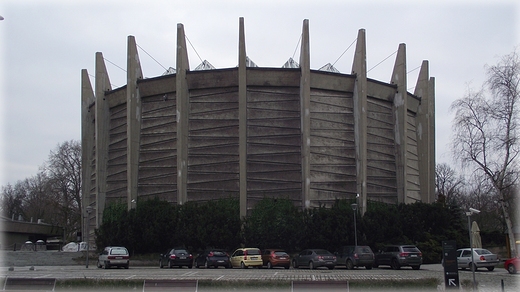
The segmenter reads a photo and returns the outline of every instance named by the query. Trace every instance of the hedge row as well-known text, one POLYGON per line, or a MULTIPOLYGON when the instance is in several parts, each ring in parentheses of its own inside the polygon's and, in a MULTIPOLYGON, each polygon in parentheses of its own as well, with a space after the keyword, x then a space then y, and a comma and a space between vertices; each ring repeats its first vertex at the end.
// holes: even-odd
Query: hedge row
MULTIPOLYGON (((354 245, 354 213, 349 200, 337 200, 333 206, 300 210, 290 200, 266 198, 257 203, 246 218, 240 220, 238 199, 229 198, 201 203, 189 202, 182 205, 176 205, 157 199, 138 201, 136 207, 128 211, 125 203, 111 205, 105 209, 101 226, 96 231, 96 245, 101 248, 110 245, 124 245, 134 254, 161 253, 172 247, 183 246, 194 252, 210 247, 220 248, 231 251, 240 246, 248 246, 262 248, 283 248, 292 254, 306 248, 325 248, 332 252, 344 245, 354 245)), ((368 202, 367 212, 362 216, 356 212, 356 225, 358 245, 370 245, 375 252, 386 244, 416 244, 423 253, 425 263, 440 262, 442 249, 441 244, 442 240, 456 240, 458 246, 467 246, 469 241, 462 211, 458 207, 422 203, 391 205, 375 202, 368 202)))

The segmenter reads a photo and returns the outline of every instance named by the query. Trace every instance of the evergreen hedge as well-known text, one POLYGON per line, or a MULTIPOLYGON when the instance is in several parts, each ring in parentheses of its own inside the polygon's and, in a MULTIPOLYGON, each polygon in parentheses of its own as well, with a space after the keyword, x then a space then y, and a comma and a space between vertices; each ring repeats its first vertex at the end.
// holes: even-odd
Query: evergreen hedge
MULTIPOLYGON (((239 213, 239 200, 235 198, 227 198, 214 201, 200 202, 189 202, 183 205, 176 205, 157 199, 138 201, 135 208, 128 211, 125 203, 114 203, 105 209, 101 226, 96 231, 96 243, 99 248, 111 245, 119 245, 126 246, 132 254, 162 253, 172 247, 184 247, 195 253, 209 247, 225 249, 230 252, 241 246, 264 248, 282 248, 292 254, 306 248, 324 248, 332 252, 344 245, 354 245, 354 215, 350 200, 337 200, 333 205, 301 210, 293 205, 289 199, 280 199, 266 198, 257 203, 248 216, 241 221, 239 213)), ((447 206, 437 203, 431 204, 421 203, 393 205, 369 201, 365 215, 356 214, 356 224, 358 245, 369 245, 376 252, 386 244, 415 244, 422 251, 425 263, 438 263, 441 259, 443 240, 456 240, 458 247, 469 246, 463 212, 456 206, 447 206)))

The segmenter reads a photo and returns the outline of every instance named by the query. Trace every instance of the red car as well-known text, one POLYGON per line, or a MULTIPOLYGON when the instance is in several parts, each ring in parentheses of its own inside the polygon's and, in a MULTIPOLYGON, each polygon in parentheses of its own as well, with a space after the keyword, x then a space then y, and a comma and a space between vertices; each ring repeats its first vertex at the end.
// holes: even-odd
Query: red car
POLYGON ((280 267, 284 267, 285 269, 289 269, 290 265, 290 257, 285 251, 278 249, 267 249, 263 251, 262 255, 263 265, 270 269, 273 267, 279 266, 280 267))
POLYGON ((511 274, 516 274, 518 270, 519 268, 520 270, 520 258, 518 257, 514 257, 516 258, 513 258, 506 260, 504 264, 504 268, 511 274))

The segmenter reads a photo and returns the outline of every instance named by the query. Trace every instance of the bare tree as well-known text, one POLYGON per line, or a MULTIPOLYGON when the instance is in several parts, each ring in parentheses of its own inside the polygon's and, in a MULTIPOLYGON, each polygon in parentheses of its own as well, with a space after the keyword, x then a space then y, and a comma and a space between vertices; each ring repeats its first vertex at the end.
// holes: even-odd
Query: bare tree
POLYGON ((487 67, 487 81, 482 89, 476 92, 470 90, 466 96, 454 102, 451 107, 456 113, 453 126, 454 135, 453 146, 455 157, 466 167, 473 168, 473 172, 479 172, 486 178, 496 191, 503 214, 509 236, 512 255, 516 255, 515 237, 513 231, 511 218, 515 211, 511 206, 511 189, 518 183, 519 173, 518 155, 520 151, 518 137, 520 86, 520 62, 518 54, 516 51, 505 56, 495 65, 487 67))
POLYGON ((55 211, 53 221, 63 227, 66 236, 70 239, 74 239, 76 232, 81 230, 81 145, 79 141, 72 140, 59 144, 55 150, 51 151, 45 170, 48 176, 54 203, 53 207, 55 211))
POLYGON ((451 204, 459 201, 462 194, 461 193, 460 189, 464 182, 463 178, 458 176, 453 168, 451 168, 447 163, 444 163, 436 165, 435 178, 437 200, 445 203, 446 204, 451 204))

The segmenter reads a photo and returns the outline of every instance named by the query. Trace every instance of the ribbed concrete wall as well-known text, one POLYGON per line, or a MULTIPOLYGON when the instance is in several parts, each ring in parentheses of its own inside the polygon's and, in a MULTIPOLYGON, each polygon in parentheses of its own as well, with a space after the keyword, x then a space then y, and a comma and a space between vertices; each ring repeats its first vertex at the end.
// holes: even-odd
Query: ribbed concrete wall
MULTIPOLYGON (((392 84, 366 78, 364 29, 359 32, 353 74, 334 73, 300 68, 234 68, 187 72, 145 79, 135 76, 131 93, 126 86, 113 90, 102 87, 109 81, 102 65, 97 71, 106 82, 96 81, 95 100, 89 94, 90 83, 83 81, 83 144, 90 158, 84 162, 84 176, 88 178, 89 189, 84 191, 85 203, 98 209, 93 215, 99 225, 103 207, 114 201, 127 201, 130 209, 134 198, 144 199, 157 197, 175 203, 233 197, 240 199, 242 215, 264 197, 290 198, 296 206, 309 207, 332 204, 336 199, 358 199, 362 213, 366 210, 366 199, 391 203, 423 201, 433 202, 434 158, 433 147, 424 149, 418 145, 433 143, 430 132, 433 128, 432 89, 425 70, 421 71, 422 82, 418 84, 427 95, 419 96, 398 91, 407 87, 406 78, 397 76, 406 72, 404 44, 400 45, 392 84), (129 155, 132 145, 138 145, 136 154, 129 155)), ((187 67, 187 56, 181 40, 178 49, 178 65, 187 67)), ((139 60, 129 63, 129 70, 139 70, 139 60)), ((309 58, 307 46, 302 44, 302 60, 309 58)), ((239 59, 245 59, 245 48, 241 47, 239 59)), ((178 25, 178 33, 183 36, 183 26, 178 25)), ((133 37, 129 37, 129 46, 134 46, 133 37)))

